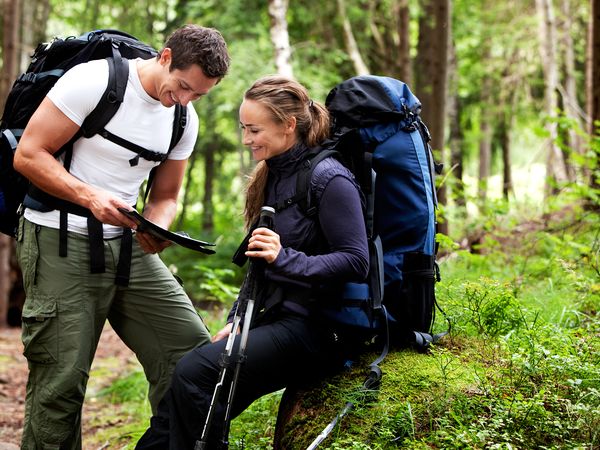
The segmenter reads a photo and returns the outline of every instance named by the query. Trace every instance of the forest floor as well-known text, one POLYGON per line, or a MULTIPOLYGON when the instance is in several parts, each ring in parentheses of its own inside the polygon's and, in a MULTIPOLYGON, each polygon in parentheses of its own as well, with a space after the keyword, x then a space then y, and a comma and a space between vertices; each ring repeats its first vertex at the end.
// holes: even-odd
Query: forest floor
MULTIPOLYGON (((108 443, 101 446, 86 444, 86 438, 95 434, 102 428, 109 428, 116 425, 116 420, 121 424, 128 417, 116 418, 117 414, 111 414, 108 420, 98 420, 99 417, 106 417, 106 403, 96 401, 95 394, 102 389, 110 385, 114 380, 131 372, 138 364, 134 355, 121 341, 113 330, 107 325, 103 331, 92 368, 83 410, 83 450, 111 449, 108 443)), ((7 450, 18 449, 22 432, 25 392, 28 372, 26 359, 22 354, 23 348, 20 338, 21 328, 6 328, 0 330, 0 450, 7 450)), ((116 409, 120 405, 111 405, 116 409)))

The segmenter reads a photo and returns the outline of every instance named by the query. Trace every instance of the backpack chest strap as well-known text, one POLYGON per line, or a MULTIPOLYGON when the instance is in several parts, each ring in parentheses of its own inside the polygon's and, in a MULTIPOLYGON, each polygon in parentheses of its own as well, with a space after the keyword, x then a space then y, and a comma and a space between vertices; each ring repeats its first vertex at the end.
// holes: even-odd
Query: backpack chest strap
POLYGON ((158 162, 162 162, 167 159, 168 153, 162 153, 148 150, 138 145, 120 137, 104 129, 102 129, 98 134, 104 138, 126 149, 136 153, 135 157, 129 160, 130 166, 134 166, 138 165, 140 157, 141 157, 149 161, 158 162))

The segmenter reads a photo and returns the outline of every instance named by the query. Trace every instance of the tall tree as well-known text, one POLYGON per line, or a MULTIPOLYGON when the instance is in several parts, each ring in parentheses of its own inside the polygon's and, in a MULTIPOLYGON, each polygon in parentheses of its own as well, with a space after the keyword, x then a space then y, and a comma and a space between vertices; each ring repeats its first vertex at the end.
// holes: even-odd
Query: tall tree
POLYGON ((343 33, 346 49, 351 60, 354 65, 355 73, 357 75, 364 75, 369 74, 369 70, 361 55, 359 48, 353 33, 352 26, 348 17, 346 9, 346 4, 345 0, 337 0, 338 11, 343 25, 343 33))
POLYGON ((458 79, 459 73, 457 65, 456 49, 453 41, 450 46, 449 73, 448 83, 449 83, 447 106, 449 126, 449 135, 450 165, 452 185, 451 189, 453 198, 458 206, 463 210, 466 205, 466 199, 464 189, 464 160, 463 147, 464 137, 463 128, 460 121, 461 113, 461 102, 458 92, 459 81, 458 79))
MULTIPOLYGON (((419 23, 419 38, 417 48, 417 57, 415 61, 415 74, 417 96, 423 104, 423 119, 429 127, 432 138, 432 146, 440 156, 440 160, 444 159, 444 146, 447 86, 448 58, 449 41, 451 28, 450 17, 451 4, 450 0, 422 0, 422 13, 419 23)), ((438 199, 441 204, 446 204, 446 188, 443 184, 438 191, 438 199)), ((448 221, 441 221, 439 231, 448 234, 448 221)))
POLYGON ((546 163, 546 185, 545 192, 547 196, 554 192, 556 183, 564 183, 567 179, 566 167, 563 155, 557 144, 558 131, 557 133, 556 109, 558 105, 557 93, 559 84, 558 71, 557 39, 556 22, 554 8, 551 0, 536 0, 536 7, 539 18, 539 43, 545 84, 544 109, 547 117, 546 126, 549 135, 546 141, 547 152, 546 163))
MULTIPOLYGON (((597 135, 600 122, 600 0, 590 0, 590 13, 588 51, 587 82, 587 89, 589 125, 589 133, 592 137, 597 135)), ((596 170, 592 177, 592 186, 598 189, 600 189, 600 156, 600 151, 596 150, 596 170)))
POLYGON ((21 0, 3 0, 3 15, 2 56, 3 62, 0 81, 0 107, 3 109, 6 96, 19 70, 19 52, 20 42, 19 35, 21 19, 21 0))
POLYGON ((589 121, 589 125, 588 132, 592 135, 596 134, 598 129, 598 121, 600 121, 600 0, 590 0, 590 12, 589 29, 588 52, 587 79, 587 106, 589 121))
POLYGON ((288 0, 269 0, 269 5, 268 9, 271 22, 271 38, 274 49, 275 59, 275 63, 278 73, 289 77, 293 77, 293 71, 291 63, 291 51, 289 39, 287 21, 286 16, 288 8, 288 0))
POLYGON ((514 193, 512 177, 511 162, 511 146, 510 131, 512 127, 512 115, 509 110, 501 113, 498 126, 498 134, 501 148, 503 168, 502 179, 502 194, 504 199, 508 201, 510 193, 514 193))
MULTIPOLYGON (((19 70, 18 60, 19 52, 19 28, 21 21, 21 4, 20 0, 4 0, 3 7, 3 25, 2 48, 3 63, 0 82, 0 110, 3 109, 5 100, 11 86, 19 70)), ((13 240, 4 234, 0 234, 0 327, 7 326, 7 315, 9 303, 9 298, 12 285, 11 274, 11 255, 13 251, 13 240)))
POLYGON ((23 2, 22 7, 22 20, 19 59, 20 72, 25 71, 29 62, 30 56, 38 43, 47 40, 46 33, 46 26, 50 12, 50 0, 28 0, 23 2))
MULTIPOLYGON (((486 72, 483 76, 480 101, 483 105, 480 109, 479 159, 478 182, 478 199, 481 206, 485 206, 485 202, 488 194, 488 186, 491 173, 492 157, 493 114, 492 108, 493 88, 492 74, 486 72)), ((484 42, 482 52, 483 60, 489 60, 491 55, 490 42, 484 42)), ((488 4, 484 1, 484 5, 488 4)))
MULTIPOLYGON (((563 71, 564 87, 560 86, 563 108, 566 117, 568 117, 577 126, 569 127, 566 138, 566 143, 570 150, 576 154, 580 154, 584 151, 583 146, 583 141, 575 128, 582 128, 582 124, 581 117, 582 109, 579 103, 577 94, 576 69, 576 58, 572 33, 574 28, 573 11, 572 0, 562 0, 561 7, 561 19, 560 23, 561 43, 561 52, 563 56, 563 71)), ((575 181, 575 176, 574 169, 572 164, 567 164, 567 168, 570 181, 575 181)))
POLYGON ((398 25, 397 25, 399 41, 398 50, 398 74, 399 78, 410 86, 412 83, 412 64, 410 52, 410 12, 408 2, 408 0, 400 0, 394 3, 393 13, 398 19, 398 25))

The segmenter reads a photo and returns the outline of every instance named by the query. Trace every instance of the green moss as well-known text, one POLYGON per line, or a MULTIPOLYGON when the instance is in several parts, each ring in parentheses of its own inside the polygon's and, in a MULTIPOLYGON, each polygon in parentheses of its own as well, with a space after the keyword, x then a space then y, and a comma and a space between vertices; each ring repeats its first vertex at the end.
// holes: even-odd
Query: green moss
POLYGON ((353 403, 353 407, 337 426, 321 448, 383 448, 400 436, 413 436, 421 430, 428 428, 433 414, 442 411, 452 397, 472 389, 476 382, 476 365, 466 364, 448 350, 437 350, 429 354, 423 354, 408 350, 391 352, 380 366, 384 374, 379 391, 364 392, 361 388, 367 374, 369 358, 373 359, 377 355, 366 355, 350 371, 339 374, 302 394, 301 403, 302 407, 293 417, 285 435, 292 437, 285 444, 286 449, 306 448, 339 412, 347 402, 353 403))

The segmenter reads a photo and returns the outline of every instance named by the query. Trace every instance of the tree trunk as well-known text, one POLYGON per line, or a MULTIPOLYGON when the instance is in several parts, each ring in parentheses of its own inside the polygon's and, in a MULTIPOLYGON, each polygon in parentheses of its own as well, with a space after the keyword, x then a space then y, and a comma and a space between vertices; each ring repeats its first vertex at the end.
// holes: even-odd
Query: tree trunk
POLYGON ((276 69, 279 74, 293 78, 293 71, 291 63, 291 53, 286 16, 288 7, 288 0, 269 0, 269 5, 268 10, 271 21, 271 26, 270 30, 271 38, 274 49, 276 69))
MULTIPOLYGON (((3 7, 3 28, 2 51, 3 63, 0 81, 0 110, 3 110, 5 99, 19 71, 19 65, 18 61, 19 51, 19 29, 21 13, 21 9, 20 0, 4 0, 3 7)), ((7 324, 7 315, 9 307, 9 298, 13 283, 11 275, 11 258, 13 251, 12 239, 4 234, 0 234, 0 327, 5 327, 7 324)))
MULTIPOLYGON (((439 161, 444 161, 444 145, 448 60, 448 47, 450 36, 450 11, 451 5, 450 0, 423 0, 422 5, 423 12, 419 24, 418 54, 415 63, 416 92, 423 105, 422 116, 432 135, 432 147, 437 152, 439 161)), ((443 184, 438 190, 438 201, 442 204, 446 204, 446 189, 443 184)), ((448 234, 448 220, 442 220, 439 225, 439 231, 448 234)))
POLYGON ((400 79, 410 86, 412 85, 412 66, 410 52, 410 16, 408 0, 400 0, 394 4, 394 13, 398 19, 398 36, 399 40, 398 53, 398 75, 400 79))
POLYGON ((50 5, 49 0, 27 0, 22 3, 22 10, 21 14, 22 18, 20 53, 18 57, 19 59, 19 68, 18 72, 24 72, 29 64, 31 55, 39 43, 46 40, 45 31, 50 12, 50 5))
POLYGON ((19 29, 21 13, 20 0, 4 0, 3 9, 3 27, 2 50, 2 60, 3 64, 1 73, 0 84, 0 109, 3 109, 6 96, 10 89, 19 70, 19 29))
MULTIPOLYGON (((564 57, 564 90, 561 89, 565 115, 573 121, 575 126, 569 128, 566 142, 571 152, 581 155, 584 151, 583 142, 580 136, 574 128, 583 128, 581 118, 582 109, 579 104, 577 96, 575 60, 575 55, 573 39, 571 32, 574 24, 572 16, 571 0, 562 0, 562 38, 564 57)), ((570 181, 575 181, 576 177, 575 169, 573 164, 567 163, 567 171, 570 181)), ((565 160, 569 161, 568 156, 565 160)))
MULTIPOLYGON (((589 125, 588 131, 591 137, 597 135, 598 131, 598 124, 600 120, 600 0, 590 0, 590 13, 589 30, 588 53, 587 80, 586 86, 587 94, 589 125)), ((600 158, 600 151, 596 150, 596 169, 591 178, 591 184, 593 188, 600 189, 600 158)))
MULTIPOLYGON (((484 208, 488 194, 488 187, 491 170, 492 144, 493 127, 492 124, 492 114, 491 110, 494 103, 492 91, 492 80, 490 74, 484 74, 481 84, 481 95, 480 102, 481 106, 479 134, 479 155, 478 178, 478 185, 477 196, 480 208, 484 208)), ((486 41, 483 46, 481 53, 483 60, 489 60, 491 56, 491 50, 489 45, 486 41)))
MULTIPOLYGON (((492 128, 488 114, 483 112, 481 120, 480 130, 479 153, 478 187, 478 198, 481 206, 484 207, 487 196, 491 165, 492 133, 492 128)), ((486 104, 484 100, 484 105, 486 104)))
POLYGON ((503 179, 502 188, 503 198, 508 201, 510 194, 514 193, 512 178, 510 149, 510 130, 512 125, 511 121, 512 115, 504 113, 501 116, 499 126, 499 134, 502 152, 503 170, 503 179))
POLYGON ((549 136, 545 144, 547 148, 546 169, 547 178, 545 192, 546 198, 556 191, 555 184, 567 181, 566 168, 562 152, 556 143, 558 134, 555 109, 558 105, 557 99, 558 77, 556 22, 551 0, 536 0, 536 7, 539 18, 539 39, 541 56, 545 82, 545 113, 547 117, 546 126, 549 136))
POLYGON ((458 93, 458 75, 455 48, 452 43, 449 47, 450 54, 448 83, 449 83, 447 106, 449 126, 450 165, 452 172, 452 178, 453 182, 451 185, 452 198, 465 214, 466 200, 464 186, 464 157, 462 149, 464 136, 460 121, 461 113, 461 105, 458 93))
POLYGON ((588 131, 590 135, 596 135, 598 126, 596 122, 600 121, 600 0, 590 0, 589 40, 588 45, 587 88, 587 106, 589 122, 588 125, 588 131))
POLYGON ((357 75, 365 75, 369 74, 369 70, 361 55, 353 33, 351 25, 346 12, 345 0, 337 0, 338 11, 342 21, 344 34, 344 41, 349 56, 354 65, 355 71, 357 75))
POLYGON ((11 251, 11 237, 0 233, 0 328, 3 328, 7 326, 7 318, 9 307, 9 300, 12 284, 10 275, 11 271, 10 267, 11 251))
POLYGON ((217 150, 217 146, 212 143, 207 145, 204 154, 205 171, 204 172, 204 186, 203 201, 202 230, 208 233, 212 233, 214 226, 214 216, 213 193, 215 174, 215 154, 217 150))

